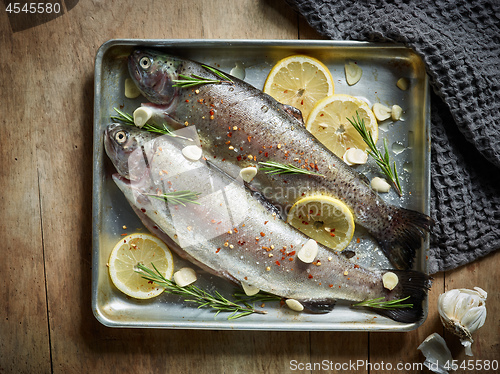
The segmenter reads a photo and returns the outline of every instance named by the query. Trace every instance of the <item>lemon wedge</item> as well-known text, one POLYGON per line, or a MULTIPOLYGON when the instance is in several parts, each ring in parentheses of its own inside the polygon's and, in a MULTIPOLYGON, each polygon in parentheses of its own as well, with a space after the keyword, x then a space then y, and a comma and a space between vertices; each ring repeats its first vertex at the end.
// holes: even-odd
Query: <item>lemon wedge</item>
POLYGON ((378 126, 377 121, 372 111, 366 102, 350 95, 340 94, 334 94, 323 99, 316 103, 309 116, 306 123, 306 127, 318 140, 339 157, 342 158, 347 149, 352 148, 356 148, 364 150, 368 148, 365 142, 356 130, 346 118, 352 119, 356 116, 356 111, 364 122, 367 130, 371 132, 375 144, 378 139, 378 126))
POLYGON ((336 251, 341 251, 347 247, 353 236, 355 228, 353 216, 349 208, 341 201, 332 197, 323 195, 312 195, 301 199, 294 204, 287 215, 287 222, 309 237, 326 246, 336 251))
POLYGON ((167 279, 171 279, 173 274, 173 257, 168 247, 160 240, 151 234, 134 233, 120 240, 115 246, 110 255, 108 263, 110 276, 113 283, 118 289, 127 295, 139 299, 148 299, 159 295, 164 291, 163 287, 148 281, 141 277, 135 270, 138 262, 150 267, 152 262, 162 275, 167 279))
POLYGON ((300 110, 305 122, 314 105, 317 101, 326 97, 334 93, 334 83, 330 72, 324 64, 315 58, 303 55, 292 55, 277 62, 271 70, 265 82, 263 91, 271 96, 278 101, 284 104, 290 105, 300 110))

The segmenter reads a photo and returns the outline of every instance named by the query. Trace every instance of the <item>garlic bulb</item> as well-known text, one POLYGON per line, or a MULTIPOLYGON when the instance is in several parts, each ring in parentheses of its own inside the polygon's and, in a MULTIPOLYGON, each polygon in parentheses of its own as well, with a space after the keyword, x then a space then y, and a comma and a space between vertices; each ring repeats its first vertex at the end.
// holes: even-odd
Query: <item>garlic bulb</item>
POLYGON ((440 295, 438 301, 438 311, 443 325, 450 331, 457 335, 460 339, 462 344, 465 348, 466 355, 473 356, 471 346, 473 342, 472 333, 478 329, 484 324, 486 317, 486 306, 485 302, 487 297, 487 293, 479 287, 474 287, 474 290, 464 289, 454 289, 446 292, 440 295))

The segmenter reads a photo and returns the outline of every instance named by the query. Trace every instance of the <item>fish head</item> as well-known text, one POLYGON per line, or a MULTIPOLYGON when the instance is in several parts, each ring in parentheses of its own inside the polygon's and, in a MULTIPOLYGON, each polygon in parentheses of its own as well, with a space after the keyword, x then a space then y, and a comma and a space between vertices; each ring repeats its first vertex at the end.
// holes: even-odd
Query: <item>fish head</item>
POLYGON ((106 128, 104 135, 104 142, 106 153, 111 160, 120 176, 129 180, 136 181, 140 180, 145 174, 148 168, 148 164, 147 160, 150 159, 154 150, 153 142, 156 137, 156 135, 132 126, 113 123, 106 128))
POLYGON ((130 75, 143 95, 155 104, 167 105, 172 103, 176 96, 177 90, 173 85, 173 80, 178 79, 178 69, 183 62, 176 57, 152 50, 137 49, 133 51, 129 57, 128 64, 130 75))

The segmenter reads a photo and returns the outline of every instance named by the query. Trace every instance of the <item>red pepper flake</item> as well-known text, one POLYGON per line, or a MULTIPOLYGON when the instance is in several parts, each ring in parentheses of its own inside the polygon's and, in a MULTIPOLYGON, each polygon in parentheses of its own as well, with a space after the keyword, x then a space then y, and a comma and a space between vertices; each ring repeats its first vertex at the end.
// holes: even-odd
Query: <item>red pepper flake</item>
POLYGON ((214 110, 210 110, 209 112, 212 117, 214 114, 214 110))
POLYGON ((309 166, 314 169, 315 166, 314 163, 310 163, 309 166))
POLYGON ((216 252, 214 253, 219 253, 219 252, 221 249, 222 248, 217 248, 216 252))
POLYGON ((280 266, 280 262, 277 260, 275 261, 276 265, 280 266))
POLYGON ((286 257, 282 256, 281 260, 285 260, 285 258, 286 257))
POLYGON ((229 137, 232 137, 232 132, 230 132, 226 135, 229 137))
POLYGON ((309 279, 312 279, 313 277, 310 273, 308 276, 309 279))
POLYGON ((293 261, 294 259, 295 258, 291 257, 290 256, 289 261, 293 261))
POLYGON ((122 233, 121 236, 127 236, 129 234, 125 233, 122 233))
POLYGON ((334 235, 333 232, 330 232, 330 236, 333 237, 335 237, 335 233, 334 235))
POLYGON ((360 266, 356 264, 355 263, 354 268, 356 268, 356 269, 360 268, 360 266))
POLYGON ((265 221, 264 224, 266 224, 270 221, 265 221))
POLYGON ((141 210, 144 214, 146 211, 146 209, 142 208, 141 209, 141 210))
POLYGON ((265 157, 268 157, 268 152, 265 152, 264 156, 265 154, 265 157))
POLYGON ((247 138, 248 142, 251 142, 251 138, 253 137, 249 136, 247 138))
POLYGON ((296 251, 293 251, 287 254, 289 256, 294 256, 296 253, 296 251))
POLYGON ((232 230, 236 233, 238 233, 238 229, 236 228, 235 228, 232 230))
POLYGON ((222 161, 225 161, 225 158, 223 158, 222 161))
POLYGON ((264 152, 261 150, 259 150, 259 154, 262 154, 264 152))
POLYGON ((185 102, 189 102, 189 99, 186 99, 185 102))
POLYGON ((237 155, 237 160, 240 161, 241 161, 242 157, 240 154, 238 157, 237 155))
POLYGON ((211 222, 212 223, 216 223, 216 220, 212 219, 211 222))
POLYGON ((229 141, 226 141, 225 144, 228 145, 232 142, 229 141))
POLYGON ((333 284, 329 284, 329 287, 332 288, 333 288, 333 284))
POLYGON ((261 232, 260 233, 260 234, 263 238, 265 235, 265 233, 261 232))
POLYGON ((358 243, 360 243, 360 238, 357 238, 356 241, 358 243))

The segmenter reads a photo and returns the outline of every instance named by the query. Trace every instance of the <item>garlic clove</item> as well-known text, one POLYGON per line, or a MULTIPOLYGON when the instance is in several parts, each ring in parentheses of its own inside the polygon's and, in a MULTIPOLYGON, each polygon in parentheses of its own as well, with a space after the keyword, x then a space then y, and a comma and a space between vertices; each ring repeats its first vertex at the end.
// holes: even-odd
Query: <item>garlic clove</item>
POLYGON ((298 301, 294 299, 286 299, 285 302, 290 309, 294 311, 300 312, 304 310, 304 308, 302 304, 298 301))
POLYGON ((307 263, 312 263, 317 255, 318 253, 318 246, 316 241, 312 239, 309 239, 299 251, 297 254, 297 256, 302 262, 307 263))
POLYGON ((133 113, 134 124, 141 129, 153 115, 153 110, 149 107, 138 107, 133 113))
POLYGON ((401 78, 396 82, 397 87, 404 91, 408 89, 409 85, 409 81, 405 78, 401 78))
POLYGON ((124 84, 124 94, 126 98, 128 98, 133 99, 138 97, 141 93, 140 91, 136 85, 131 78, 126 78, 124 84))
POLYGON ((197 280, 197 277, 195 271, 191 268, 189 268, 185 267, 174 273, 173 277, 176 284, 181 287, 184 287, 193 283, 197 280))
POLYGON ((192 161, 196 161, 200 159, 202 155, 202 149, 199 147, 195 145, 188 145, 182 149, 182 153, 184 157, 192 161))
POLYGON ((452 355, 443 338, 438 334, 438 333, 434 333, 430 335, 417 347, 422 353, 426 359, 424 365, 430 370, 437 373, 442 374, 448 374, 448 371, 444 368, 450 366, 453 361, 452 355))
POLYGON ((401 120, 402 113, 403 111, 400 105, 393 105, 391 108, 391 118, 395 121, 401 120))
POLYGON ((382 279, 384 287, 389 290, 393 290, 397 285, 399 283, 399 279, 397 275, 393 272, 387 272, 383 274, 382 279))
POLYGON ((364 164, 367 162, 368 156, 366 152, 360 149, 354 148, 350 148, 344 153, 343 158, 344 162, 350 166, 357 164, 364 164))
POLYGON ((260 289, 256 287, 251 285, 244 281, 241 281, 241 284, 244 291, 247 296, 252 296, 256 294, 260 291, 260 289))
POLYGON ((345 64, 345 70, 346 80, 349 86, 356 84, 361 78, 362 74, 362 70, 356 63, 351 61, 345 64))
POLYGON ((391 186, 385 179, 378 177, 374 177, 371 181, 370 186, 371 184, 372 189, 378 192, 385 193, 386 193, 390 190, 391 186))
POLYGON ((379 103, 375 103, 372 108, 372 110, 374 114, 378 121, 382 121, 386 120, 391 117, 391 114, 392 110, 388 107, 384 105, 379 103))
POLYGON ((253 166, 251 167, 247 167, 240 170, 240 176, 245 182, 250 183, 256 175, 258 170, 257 169, 257 168, 253 166))

